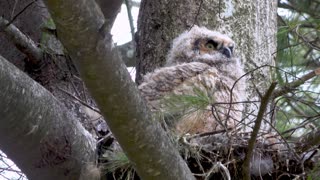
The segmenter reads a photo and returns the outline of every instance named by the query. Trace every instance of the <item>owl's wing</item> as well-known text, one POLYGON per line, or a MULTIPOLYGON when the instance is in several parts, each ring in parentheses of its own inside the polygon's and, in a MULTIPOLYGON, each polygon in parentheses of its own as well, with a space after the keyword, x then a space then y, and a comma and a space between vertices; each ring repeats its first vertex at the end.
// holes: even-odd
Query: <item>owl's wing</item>
POLYGON ((139 87, 139 89, 143 96, 148 102, 152 106, 152 101, 157 101, 167 94, 171 92, 178 86, 184 82, 184 81, 189 79, 198 75, 204 71, 210 68, 210 66, 206 64, 198 62, 191 62, 169 67, 165 67, 158 69, 153 72, 146 75, 143 82, 139 87))

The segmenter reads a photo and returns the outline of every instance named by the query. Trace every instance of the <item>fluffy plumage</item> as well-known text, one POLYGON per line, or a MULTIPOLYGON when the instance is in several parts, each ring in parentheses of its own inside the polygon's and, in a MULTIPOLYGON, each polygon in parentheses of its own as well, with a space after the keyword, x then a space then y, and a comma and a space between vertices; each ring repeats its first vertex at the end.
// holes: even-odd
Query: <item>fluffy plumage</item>
MULTIPOLYGON (((241 121, 242 116, 243 106, 241 102, 244 98, 244 84, 242 80, 235 83, 244 73, 238 58, 233 57, 234 42, 227 36, 217 32, 211 31, 203 27, 194 26, 190 31, 186 31, 176 38, 173 42, 172 47, 168 54, 166 67, 159 68, 153 72, 146 75, 143 82, 139 87, 143 97, 144 97, 153 111, 160 111, 164 113, 168 110, 166 102, 170 97, 177 96, 196 96, 200 93, 208 97, 208 104, 202 108, 194 108, 191 110, 184 110, 178 113, 181 116, 178 121, 174 123, 173 128, 178 134, 183 134, 188 133, 193 134, 235 127, 237 123, 241 121), (232 101, 229 95, 232 88, 232 101)), ((177 107, 183 106, 183 102, 175 102, 177 107)))

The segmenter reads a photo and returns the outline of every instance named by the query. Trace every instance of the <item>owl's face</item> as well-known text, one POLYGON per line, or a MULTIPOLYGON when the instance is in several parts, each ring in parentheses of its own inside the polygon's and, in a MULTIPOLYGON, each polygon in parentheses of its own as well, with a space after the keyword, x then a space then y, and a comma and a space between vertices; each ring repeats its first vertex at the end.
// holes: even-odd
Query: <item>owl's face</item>
POLYGON ((224 55, 228 58, 229 58, 233 55, 233 51, 234 45, 233 41, 229 38, 217 36, 213 36, 213 37, 198 39, 194 42, 194 51, 197 51, 200 55, 209 54, 213 54, 220 53, 224 55))
POLYGON ((233 40, 227 36, 218 32, 213 31, 206 29, 208 28, 195 26, 189 31, 186 31, 176 38, 174 40, 170 51, 167 58, 167 64, 168 66, 176 64, 181 64, 181 63, 197 61, 211 64, 218 60, 221 61, 232 61, 233 51, 235 44, 233 40))

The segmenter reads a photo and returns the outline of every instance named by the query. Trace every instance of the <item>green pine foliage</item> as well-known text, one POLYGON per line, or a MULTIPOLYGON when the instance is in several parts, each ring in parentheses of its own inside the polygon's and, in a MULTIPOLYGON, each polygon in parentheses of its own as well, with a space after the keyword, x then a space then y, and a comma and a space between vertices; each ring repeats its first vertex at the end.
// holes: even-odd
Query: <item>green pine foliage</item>
MULTIPOLYGON (((310 0, 290 0, 288 1, 279 1, 278 26, 277 40, 278 45, 276 63, 277 68, 275 72, 277 80, 280 86, 284 86, 289 82, 296 80, 303 75, 320 67, 320 1, 310 0)), ((276 126, 281 133, 288 129, 297 128, 294 135, 299 136, 313 130, 313 129, 309 127, 318 128, 320 125, 320 78, 316 77, 308 81, 298 88, 294 89, 288 94, 281 97, 276 100, 276 109, 277 113, 276 120, 276 126)))

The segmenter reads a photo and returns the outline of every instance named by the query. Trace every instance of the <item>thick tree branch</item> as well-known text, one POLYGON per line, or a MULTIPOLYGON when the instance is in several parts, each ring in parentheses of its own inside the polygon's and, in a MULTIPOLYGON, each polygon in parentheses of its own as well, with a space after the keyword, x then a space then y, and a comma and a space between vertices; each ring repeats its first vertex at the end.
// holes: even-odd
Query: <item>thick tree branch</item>
POLYGON ((253 128, 253 132, 251 133, 251 137, 248 142, 248 146, 247 151, 244 162, 242 166, 243 179, 246 180, 250 180, 250 164, 253 153, 256 140, 264 116, 269 102, 272 97, 272 93, 276 86, 276 83, 272 83, 271 85, 264 96, 262 97, 260 106, 257 117, 255 121, 255 124, 253 128))
POLYGON ((3 32, 6 36, 8 39, 12 40, 12 41, 17 48, 18 49, 26 55, 33 65, 34 64, 38 64, 42 59, 43 54, 41 49, 37 47, 36 43, 27 36, 22 33, 19 29, 12 24, 11 23, 8 27, 7 25, 9 22, 3 18, 1 16, 0 18, 0 32, 3 32))
POLYGON ((194 178, 186 164, 180 156, 177 150, 170 142, 168 137, 161 127, 159 122, 154 120, 144 101, 142 99, 136 85, 132 80, 124 64, 120 59, 113 45, 110 34, 105 28, 110 26, 110 20, 105 20, 100 9, 94 1, 80 0, 47 0, 45 1, 56 24, 59 37, 75 62, 80 73, 89 90, 95 99, 111 130, 121 145, 128 157, 132 162, 138 173, 142 179, 182 179, 186 180, 194 178))
POLYGON ((99 5, 103 14, 104 14, 106 21, 106 25, 107 25, 106 29, 110 31, 116 18, 118 13, 120 12, 121 6, 123 2, 123 0, 96 0, 96 1, 99 5))
POLYGON ((135 7, 139 8, 140 6, 140 1, 131 0, 131 3, 133 7, 135 7))
MULTIPOLYGON (((119 12, 123 1, 115 0, 108 1, 102 0, 96 0, 96 1, 99 5, 104 15, 107 20, 106 24, 108 24, 109 25, 105 28, 110 31, 116 18, 119 12)), ((125 63, 127 66, 128 67, 134 67, 136 63, 135 51, 134 42, 134 38, 133 40, 125 44, 118 46, 117 46, 119 53, 120 51, 121 58, 125 63)))
POLYGON ((79 179, 81 170, 89 164, 95 162, 95 141, 92 137, 72 115, 68 113, 68 110, 61 105, 52 94, 25 74, 4 59, 0 56, 0 130, 0 147, 18 166, 27 176, 30 179, 42 179, 53 180, 58 179, 60 180, 79 179))

